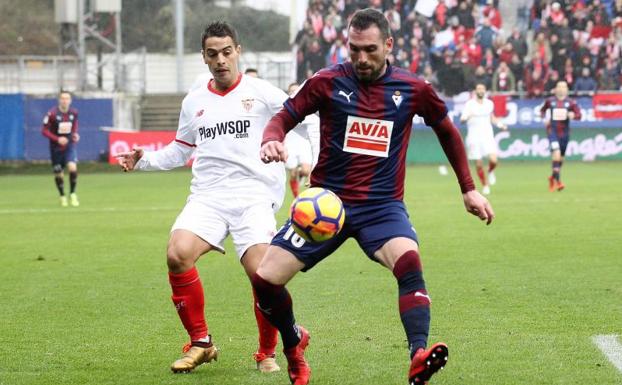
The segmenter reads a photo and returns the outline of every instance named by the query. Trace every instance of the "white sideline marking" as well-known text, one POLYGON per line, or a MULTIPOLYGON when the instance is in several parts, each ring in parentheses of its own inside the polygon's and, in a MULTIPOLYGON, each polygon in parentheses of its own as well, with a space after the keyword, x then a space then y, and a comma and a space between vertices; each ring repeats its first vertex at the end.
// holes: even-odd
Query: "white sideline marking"
POLYGON ((124 208, 112 207, 90 208, 80 207, 76 208, 72 207, 46 208, 34 208, 12 209, 0 209, 0 215, 25 214, 56 213, 88 213, 111 212, 138 212, 161 211, 172 210, 179 211, 183 208, 181 207, 130 207, 124 208))
POLYGON ((614 366, 622 373, 622 344, 619 343, 616 335, 597 335, 592 337, 592 340, 614 366))

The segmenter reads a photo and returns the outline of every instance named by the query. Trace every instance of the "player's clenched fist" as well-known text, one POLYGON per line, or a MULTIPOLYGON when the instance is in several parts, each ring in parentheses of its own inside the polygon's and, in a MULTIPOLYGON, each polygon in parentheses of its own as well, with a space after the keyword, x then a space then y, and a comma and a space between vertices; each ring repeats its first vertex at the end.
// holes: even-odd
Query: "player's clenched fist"
POLYGON ((261 160, 265 163, 269 163, 275 161, 281 161, 285 162, 288 156, 286 148, 282 142, 276 141, 269 141, 264 144, 261 149, 260 154, 261 160))
POLYGON ((125 172, 133 170, 136 164, 144 154, 144 149, 137 147, 132 149, 132 151, 117 154, 116 157, 123 171, 125 172))

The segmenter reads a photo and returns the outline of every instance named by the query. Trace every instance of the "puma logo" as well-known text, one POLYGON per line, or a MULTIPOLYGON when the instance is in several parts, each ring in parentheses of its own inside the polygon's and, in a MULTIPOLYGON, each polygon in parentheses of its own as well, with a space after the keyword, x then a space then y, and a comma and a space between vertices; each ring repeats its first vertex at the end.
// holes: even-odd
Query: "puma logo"
POLYGON ((351 93, 347 94, 342 90, 340 90, 338 94, 341 96, 344 96, 348 101, 349 104, 350 102, 350 98, 353 93, 354 92, 349 92, 351 93))

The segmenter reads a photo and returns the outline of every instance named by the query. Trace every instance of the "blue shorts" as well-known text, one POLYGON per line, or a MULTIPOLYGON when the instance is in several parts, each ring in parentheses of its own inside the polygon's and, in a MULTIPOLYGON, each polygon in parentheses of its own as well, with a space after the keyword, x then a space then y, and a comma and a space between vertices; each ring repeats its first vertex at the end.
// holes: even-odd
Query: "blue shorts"
POLYGON ((288 219, 285 224, 274 237, 271 244, 280 247, 289 251, 306 266, 301 270, 306 271, 331 254, 350 237, 355 238, 361 248, 369 258, 375 261, 374 253, 388 241, 397 237, 406 237, 418 242, 416 231, 410 222, 406 207, 402 201, 390 201, 383 203, 360 205, 352 205, 344 204, 346 217, 343 229, 333 238, 324 242, 318 243, 307 242, 296 234, 288 219))
POLYGON ((51 145, 50 148, 51 160, 53 168, 55 172, 60 172, 65 167, 68 162, 72 162, 77 163, 77 145, 71 143, 64 147, 55 146, 51 145))
POLYGON ((561 156, 565 156, 567 146, 569 141, 569 137, 568 136, 562 137, 558 137, 550 135, 548 138, 549 139, 550 149, 551 152, 555 150, 560 150, 561 156))

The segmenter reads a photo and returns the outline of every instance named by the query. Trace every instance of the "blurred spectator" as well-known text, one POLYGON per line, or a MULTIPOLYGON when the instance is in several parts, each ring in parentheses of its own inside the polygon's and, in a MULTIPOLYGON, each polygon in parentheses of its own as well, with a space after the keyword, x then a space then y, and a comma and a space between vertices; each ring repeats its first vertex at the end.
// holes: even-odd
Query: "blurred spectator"
POLYGON ((512 92, 516 90, 515 85, 515 79, 513 74, 505 62, 501 61, 497 69, 494 73, 492 80, 492 92, 512 92))
POLYGON ((491 76, 492 76, 497 67, 498 63, 497 59, 494 55, 492 48, 488 48, 485 52, 481 64, 484 68, 487 74, 491 76))
POLYGON ((537 59, 541 63, 549 63, 551 58, 551 49, 544 32, 539 32, 536 36, 534 43, 531 48, 531 51, 529 52, 529 56, 532 60, 537 59))
POLYGON ((322 37, 325 44, 329 47, 330 47, 337 38, 337 31, 333 24, 333 19, 331 18, 327 18, 323 28, 322 31, 322 37))
POLYGON ((454 57, 452 50, 446 50, 444 56, 444 57, 437 72, 437 75, 440 89, 447 95, 452 96, 457 94, 467 89, 465 86, 465 81, 464 74, 462 70, 462 66, 458 59, 454 57))
MULTIPOLYGON (((476 41, 475 37, 472 37, 469 41, 465 48, 468 55, 469 60, 469 64, 474 67, 480 66, 483 57, 482 50, 481 46, 476 41)), ((468 87, 473 89, 474 87, 468 87)), ((486 88, 489 89, 489 87, 486 88)))
POLYGON ((344 45, 342 40, 338 38, 335 40, 330 49, 328 59, 328 63, 329 65, 342 63, 348 60, 348 50, 344 45))
POLYGON ((483 50, 493 47, 493 42, 497 36, 497 32, 496 28, 492 27, 489 19, 485 18, 482 26, 478 27, 475 33, 475 36, 478 42, 481 46, 483 50))
POLYGON ((567 58, 565 63, 563 77, 562 75, 562 80, 566 81, 570 90, 573 86, 575 81, 574 68, 573 63, 571 58, 567 58))
POLYGON ((501 48, 497 50, 497 54, 499 61, 508 64, 510 63, 515 53, 512 45, 510 42, 506 42, 501 48))
POLYGON ((321 51, 320 46, 318 40, 314 40, 311 44, 306 56, 307 66, 307 78, 311 73, 311 75, 316 72, 321 68, 325 67, 325 58, 321 51))
POLYGON ((511 62, 508 66, 514 76, 516 84, 516 91, 523 91, 524 89, 523 77, 524 73, 524 64, 520 57, 515 53, 512 58, 511 62))
POLYGON ((488 75, 484 67, 480 65, 476 69, 473 77, 471 82, 469 86, 469 88, 474 88, 475 86, 476 85, 480 83, 486 85, 486 88, 490 90, 492 82, 492 76, 488 75))
POLYGON ((550 73, 545 86, 545 91, 548 93, 552 93, 557 84, 557 82, 561 80, 558 72, 554 70, 550 72, 550 73))
POLYGON ((512 45, 514 52, 516 52, 520 58, 524 58, 528 52, 528 46, 525 38, 523 34, 516 28, 514 28, 511 35, 508 39, 508 42, 512 45))
POLYGON ((553 70, 558 72, 562 72, 564 67, 564 63, 568 53, 565 46, 561 42, 556 34, 551 34, 550 39, 551 57, 552 57, 550 66, 553 70))
POLYGON ((389 27, 393 36, 397 35, 401 29, 401 17, 394 4, 391 8, 384 12, 385 17, 386 17, 389 22, 389 27))
POLYGON ((313 2, 308 11, 309 13, 309 19, 311 23, 312 28, 316 36, 320 36, 322 30, 324 25, 324 19, 321 12, 321 3, 322 2, 318 1, 313 2))
POLYGON ((577 78, 573 87, 573 91, 578 92, 588 92, 593 93, 597 88, 597 84, 595 80, 591 75, 589 67, 583 67, 581 71, 581 75, 577 78))
POLYGON ((551 7, 548 18, 549 18, 549 24, 552 25, 562 25, 562 22, 565 17, 564 11, 563 11, 559 2, 554 2, 551 7))
POLYGON ((496 29, 500 29, 502 24, 502 18, 501 14, 497 8, 494 4, 493 0, 487 0, 486 5, 483 10, 483 14, 484 18, 490 21, 490 25, 496 29))
POLYGON ((604 6, 600 0, 593 0, 591 5, 589 7, 589 20, 593 22, 595 26, 606 26, 610 23, 608 14, 604 6))
POLYGON ((446 5, 444 0, 439 0, 438 6, 437 7, 435 11, 435 20, 437 25, 442 29, 444 29, 447 25, 447 17, 448 9, 446 5))
POLYGON ((620 90, 620 70, 619 66, 616 61, 612 60, 607 60, 605 68, 601 72, 599 80, 599 89, 604 90, 620 90))
POLYGON ((541 68, 537 68, 532 72, 526 72, 525 77, 525 85, 527 96, 531 98, 536 97, 541 97, 545 96, 546 79, 544 77, 541 68))
POLYGON ((475 18, 473 15, 473 5, 466 1, 461 1, 458 6, 453 13, 457 17, 459 25, 464 26, 467 30, 471 30, 471 35, 475 29, 475 18))

